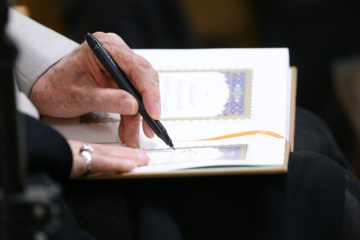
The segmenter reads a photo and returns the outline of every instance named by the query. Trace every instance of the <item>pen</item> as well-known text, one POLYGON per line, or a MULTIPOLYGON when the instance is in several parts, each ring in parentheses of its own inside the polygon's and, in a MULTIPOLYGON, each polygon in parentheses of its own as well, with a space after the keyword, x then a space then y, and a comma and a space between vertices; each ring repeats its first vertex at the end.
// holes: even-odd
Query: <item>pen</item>
POLYGON ((159 138, 163 140, 166 144, 175 150, 172 141, 168 135, 166 130, 163 126, 159 120, 155 120, 151 118, 145 109, 142 99, 142 97, 140 94, 128 79, 125 74, 99 42, 91 33, 87 33, 84 37, 88 44, 90 48, 101 63, 119 87, 134 96, 138 103, 139 107, 138 111, 159 138))

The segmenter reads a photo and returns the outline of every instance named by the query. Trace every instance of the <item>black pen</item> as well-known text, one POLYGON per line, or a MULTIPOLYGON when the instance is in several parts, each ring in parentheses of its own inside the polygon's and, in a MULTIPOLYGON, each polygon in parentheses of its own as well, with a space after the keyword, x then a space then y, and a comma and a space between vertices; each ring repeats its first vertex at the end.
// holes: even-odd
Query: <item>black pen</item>
POLYGON ((162 139, 166 144, 175 150, 174 145, 173 147, 172 141, 168 135, 166 130, 163 126, 159 120, 155 120, 151 118, 145 109, 142 99, 142 97, 140 94, 128 79, 125 74, 99 42, 91 33, 88 33, 84 36, 90 48, 98 59, 102 64, 113 79, 120 88, 128 92, 135 97, 138 103, 139 107, 139 111, 138 111, 155 133, 158 137, 162 139))

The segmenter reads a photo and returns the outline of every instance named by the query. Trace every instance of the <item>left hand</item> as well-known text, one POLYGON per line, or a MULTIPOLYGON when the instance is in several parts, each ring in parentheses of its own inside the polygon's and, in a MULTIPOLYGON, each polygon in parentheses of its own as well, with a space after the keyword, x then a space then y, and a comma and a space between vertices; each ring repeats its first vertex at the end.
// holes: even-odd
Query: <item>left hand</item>
MULTIPOLYGON (((102 65, 95 56, 85 41, 76 49, 47 70, 37 81, 34 85, 30 93, 29 97, 41 114, 56 117, 72 117, 95 111, 100 111, 117 113, 121 114, 121 122, 119 126, 119 136, 121 140, 131 147, 139 147, 139 130, 141 118, 137 113, 138 109, 138 104, 134 97, 125 91, 119 89, 113 80, 102 65)), ((159 78, 157 73, 144 58, 135 54, 118 35, 111 33, 103 33, 99 32, 93 34, 102 44, 121 68, 142 96, 145 108, 151 117, 155 119, 159 119, 161 114, 159 83, 159 78)), ((152 129, 143 120, 143 129, 146 136, 150 138, 154 136, 152 129)))
POLYGON ((83 144, 91 145, 94 151, 91 154, 91 164, 92 168, 91 173, 106 172, 113 172, 124 173, 129 172, 139 166, 147 165, 150 160, 146 153, 142 150, 119 146, 96 144, 90 144, 78 141, 68 140, 68 143, 71 149, 73 157, 73 162, 71 172, 69 178, 75 178, 80 177, 85 175, 87 171, 87 167, 83 158, 79 152, 79 150, 83 144))

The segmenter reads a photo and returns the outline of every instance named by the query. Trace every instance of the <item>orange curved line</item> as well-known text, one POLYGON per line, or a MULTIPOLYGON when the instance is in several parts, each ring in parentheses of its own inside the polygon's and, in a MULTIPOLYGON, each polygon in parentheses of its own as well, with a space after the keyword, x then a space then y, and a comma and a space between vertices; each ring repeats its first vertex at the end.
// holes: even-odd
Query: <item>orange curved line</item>
POLYGON ((272 136, 278 138, 284 138, 284 137, 280 135, 270 131, 258 130, 254 131, 252 131, 236 133, 222 136, 212 138, 202 139, 198 140, 201 141, 218 140, 229 138, 243 136, 245 136, 257 134, 262 134, 272 136))

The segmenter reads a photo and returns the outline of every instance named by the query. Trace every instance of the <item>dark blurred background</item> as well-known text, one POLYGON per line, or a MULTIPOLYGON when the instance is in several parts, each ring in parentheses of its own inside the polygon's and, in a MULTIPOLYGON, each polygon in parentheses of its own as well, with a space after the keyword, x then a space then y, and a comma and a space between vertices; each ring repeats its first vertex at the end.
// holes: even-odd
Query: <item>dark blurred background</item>
POLYGON ((298 80, 297 105, 312 111, 324 119, 332 131, 345 154, 352 160, 354 149, 356 149, 353 130, 336 95, 333 85, 333 68, 336 61, 360 55, 360 2, 355 0, 222 0, 104 0, 100 1, 90 0, 16 0, 13 4, 25 6, 25 10, 32 18, 49 27, 77 41, 82 43, 84 33, 97 31, 116 32, 133 48, 195 48, 218 47, 289 47, 290 53, 291 65, 298 67, 298 80))

